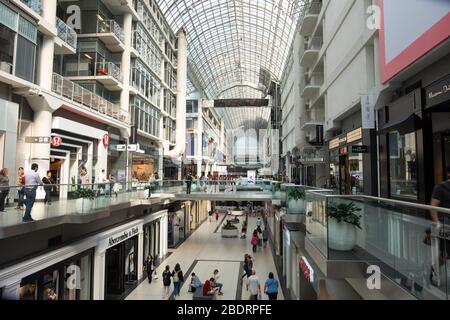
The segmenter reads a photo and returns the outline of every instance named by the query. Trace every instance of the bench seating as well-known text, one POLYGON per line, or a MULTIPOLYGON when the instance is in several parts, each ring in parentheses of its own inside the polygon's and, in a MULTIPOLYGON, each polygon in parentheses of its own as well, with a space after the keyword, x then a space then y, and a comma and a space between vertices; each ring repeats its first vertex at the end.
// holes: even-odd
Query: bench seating
POLYGON ((216 293, 213 295, 209 295, 205 296, 204 297, 202 288, 197 288, 197 289, 193 294, 193 300, 216 300, 216 293))

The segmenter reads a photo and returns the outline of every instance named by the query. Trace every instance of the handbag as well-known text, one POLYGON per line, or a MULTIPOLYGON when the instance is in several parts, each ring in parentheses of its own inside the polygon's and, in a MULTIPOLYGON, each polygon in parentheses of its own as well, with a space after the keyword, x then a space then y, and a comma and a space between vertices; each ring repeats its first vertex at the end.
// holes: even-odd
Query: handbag
POLYGON ((158 278, 158 276, 155 270, 154 275, 154 280, 157 280, 158 278))

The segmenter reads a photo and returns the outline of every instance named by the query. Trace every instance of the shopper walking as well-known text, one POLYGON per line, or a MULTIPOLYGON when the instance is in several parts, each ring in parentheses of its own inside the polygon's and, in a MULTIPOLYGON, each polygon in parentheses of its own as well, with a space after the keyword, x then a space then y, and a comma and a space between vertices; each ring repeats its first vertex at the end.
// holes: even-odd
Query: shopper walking
POLYGON ((254 230, 251 240, 251 242, 253 253, 256 253, 258 244, 258 234, 257 230, 254 230))
POLYGON ((247 289, 249 291, 250 295, 249 300, 260 300, 261 292, 261 287, 259 279, 256 275, 256 270, 252 270, 252 275, 248 278, 247 289))
POLYGON ((18 172, 18 178, 17 182, 18 190, 18 204, 16 208, 16 209, 20 210, 24 210, 24 195, 25 187, 24 189, 25 183, 25 178, 24 169, 23 167, 19 167, 18 172))
POLYGON ((8 196, 10 188, 9 185, 8 169, 7 168, 3 168, 0 172, 0 212, 5 212, 5 201, 7 196, 8 196))
POLYGON ((102 169, 101 172, 98 177, 98 195, 103 194, 105 194, 106 185, 107 181, 106 174, 104 169, 102 169))
POLYGON ((163 294, 162 298, 164 299, 168 299, 169 298, 171 282, 172 273, 170 271, 170 267, 168 264, 165 268, 165 269, 162 274, 163 284, 163 294))
POLYGON ((183 273, 179 264, 177 263, 172 273, 173 282, 174 286, 174 292, 173 290, 174 298, 175 298, 180 295, 180 290, 181 286, 184 281, 183 273))
MULTIPOLYGON (((432 224, 427 236, 429 240, 424 242, 432 247, 431 254, 432 263, 430 275, 431 284, 438 287, 441 285, 441 280, 440 267, 445 264, 445 262, 449 255, 450 249, 450 241, 446 240, 440 239, 440 233, 441 225, 438 212, 432 210, 431 215, 432 224)), ((431 205, 437 207, 450 208, 450 165, 446 169, 446 180, 435 186, 432 194, 431 205)))
POLYGON ((187 194, 190 194, 191 193, 191 189, 192 181, 193 179, 191 174, 188 174, 186 178, 186 186, 187 194))
POLYGON ((43 184, 37 171, 39 167, 37 163, 33 163, 30 170, 25 174, 25 198, 26 196, 25 204, 26 208, 23 219, 23 222, 29 222, 34 221, 31 215, 33 205, 35 201, 36 195, 36 191, 38 187, 43 185, 43 184))
POLYGON ((44 185, 45 196, 44 200, 44 204, 52 205, 51 204, 51 193, 53 189, 53 186, 54 182, 52 178, 52 173, 51 171, 47 171, 47 175, 41 179, 44 185))
POLYGON ((144 270, 146 271, 149 285, 151 282, 152 284, 152 277, 155 270, 155 266, 153 258, 151 255, 149 255, 144 263, 144 270))
POLYGON ((262 222, 260 217, 258 217, 256 223, 256 227, 258 227, 256 228, 261 227, 261 222, 262 222))
POLYGON ((269 232, 267 228, 266 226, 262 234, 264 246, 265 249, 267 246, 268 241, 269 237, 269 232))
POLYGON ((257 230, 255 231, 257 231, 258 239, 258 245, 261 249, 263 246, 263 237, 262 233, 263 233, 262 229, 258 226, 257 230))
POLYGON ((277 300, 278 290, 278 280, 276 279, 275 278, 273 273, 271 272, 270 272, 264 286, 264 291, 268 296, 270 301, 271 300, 277 300))
POLYGON ((214 213, 216 219, 216 223, 218 221, 220 214, 218 210, 216 209, 214 213))

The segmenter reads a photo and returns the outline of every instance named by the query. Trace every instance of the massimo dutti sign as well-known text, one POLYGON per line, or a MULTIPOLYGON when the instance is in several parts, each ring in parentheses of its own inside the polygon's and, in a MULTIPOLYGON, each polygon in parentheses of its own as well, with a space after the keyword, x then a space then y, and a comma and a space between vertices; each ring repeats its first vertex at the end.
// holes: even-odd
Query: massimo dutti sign
POLYGON ((447 77, 447 78, 438 82, 437 83, 430 86, 425 89, 426 93, 426 108, 428 108, 437 105, 446 101, 450 100, 450 76, 447 77))

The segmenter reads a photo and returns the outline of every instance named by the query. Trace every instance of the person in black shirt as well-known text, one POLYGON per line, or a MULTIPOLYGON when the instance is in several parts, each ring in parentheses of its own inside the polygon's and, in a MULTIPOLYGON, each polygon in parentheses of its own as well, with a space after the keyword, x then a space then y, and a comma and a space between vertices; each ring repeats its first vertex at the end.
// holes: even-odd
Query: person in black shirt
POLYGON ((191 192, 191 186, 193 178, 192 178, 191 174, 188 174, 186 180, 187 190, 187 194, 190 194, 191 192))
MULTIPOLYGON (((425 243, 436 248, 433 260, 432 264, 430 279, 432 284, 438 287, 441 285, 439 268, 450 255, 450 242, 447 240, 439 239, 441 224, 439 220, 439 215, 437 211, 432 211, 431 214, 432 225, 428 232, 428 234, 425 243), (447 247, 447 251, 443 249, 447 247), (439 253, 436 253, 437 249, 439 253)), ((450 165, 446 169, 447 180, 435 186, 431 198, 431 206, 446 208, 450 208, 450 165)))
POLYGON ((51 194, 53 187, 52 185, 54 184, 52 177, 52 173, 51 171, 47 171, 47 175, 41 179, 44 185, 45 196, 44 203, 50 205, 51 205, 51 194))

